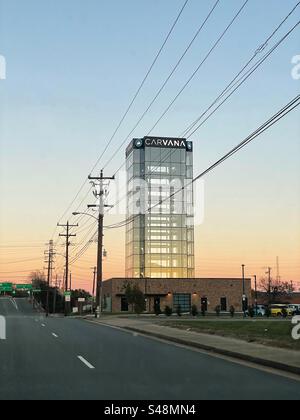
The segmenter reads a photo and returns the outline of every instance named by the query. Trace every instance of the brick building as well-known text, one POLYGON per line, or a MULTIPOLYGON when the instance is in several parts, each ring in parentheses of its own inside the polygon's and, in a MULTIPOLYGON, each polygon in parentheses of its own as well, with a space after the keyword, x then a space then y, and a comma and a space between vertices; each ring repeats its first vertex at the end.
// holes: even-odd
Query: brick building
MULTIPOLYGON (((147 302, 147 312, 153 313, 155 305, 159 305, 162 312, 167 305, 175 310, 177 305, 181 306, 183 312, 189 312, 194 304, 200 309, 203 303, 209 312, 213 312, 217 306, 221 306, 222 311, 228 311, 230 306, 234 306, 237 311, 242 311, 243 287, 243 283, 242 279, 219 278, 205 279, 136 279, 114 278, 103 282, 103 295, 105 303, 104 307, 106 312, 126 312, 130 310, 126 299, 124 290, 126 283, 138 284, 140 289, 144 292, 147 302)), ((251 279, 246 279, 245 283, 246 297, 251 304, 251 279)))

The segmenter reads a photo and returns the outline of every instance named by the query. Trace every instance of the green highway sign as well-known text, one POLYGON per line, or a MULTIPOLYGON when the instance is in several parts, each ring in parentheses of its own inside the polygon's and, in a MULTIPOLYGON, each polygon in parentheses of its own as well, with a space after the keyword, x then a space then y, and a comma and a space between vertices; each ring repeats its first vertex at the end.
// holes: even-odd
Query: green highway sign
POLYGON ((13 284, 11 283, 0 283, 0 292, 12 292, 13 290, 13 284))
POLYGON ((16 290, 20 290, 18 291, 22 290, 29 291, 33 289, 33 288, 32 284, 17 284, 16 286, 16 290))
POLYGON ((71 292, 69 290, 68 292, 64 292, 64 296, 71 296, 71 292))

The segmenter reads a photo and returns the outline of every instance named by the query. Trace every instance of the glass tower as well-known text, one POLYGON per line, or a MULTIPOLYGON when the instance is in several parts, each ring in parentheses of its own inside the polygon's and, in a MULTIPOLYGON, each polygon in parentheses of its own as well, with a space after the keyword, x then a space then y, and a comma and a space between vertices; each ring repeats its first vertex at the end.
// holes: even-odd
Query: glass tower
POLYGON ((127 175, 127 208, 128 224, 126 228, 126 278, 194 278, 194 218, 193 195, 193 144, 183 139, 146 137, 142 139, 134 139, 128 147, 126 153, 127 175))

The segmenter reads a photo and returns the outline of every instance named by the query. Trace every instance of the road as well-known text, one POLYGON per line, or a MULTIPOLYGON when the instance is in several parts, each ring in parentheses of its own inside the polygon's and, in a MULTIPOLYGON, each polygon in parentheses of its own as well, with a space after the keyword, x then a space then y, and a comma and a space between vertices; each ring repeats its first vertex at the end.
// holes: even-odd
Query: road
POLYGON ((300 382, 299 381, 188 349, 103 326, 99 326, 80 319, 46 318, 34 312, 26 299, 0 298, 0 315, 5 316, 7 323, 7 340, 0 340, 0 400, 109 400, 113 399, 130 400, 176 400, 263 399, 300 400, 300 382))

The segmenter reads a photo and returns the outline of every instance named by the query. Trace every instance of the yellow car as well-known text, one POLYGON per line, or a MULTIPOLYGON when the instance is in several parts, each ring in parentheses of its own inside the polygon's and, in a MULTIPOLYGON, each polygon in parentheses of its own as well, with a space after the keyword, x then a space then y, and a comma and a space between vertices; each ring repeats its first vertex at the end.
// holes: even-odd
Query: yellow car
POLYGON ((286 305, 281 305, 277 304, 279 305, 273 305, 270 307, 271 313, 272 316, 277 317, 283 317, 284 315, 284 309, 286 312, 287 316, 292 316, 293 314, 293 312, 291 308, 290 308, 286 305))

